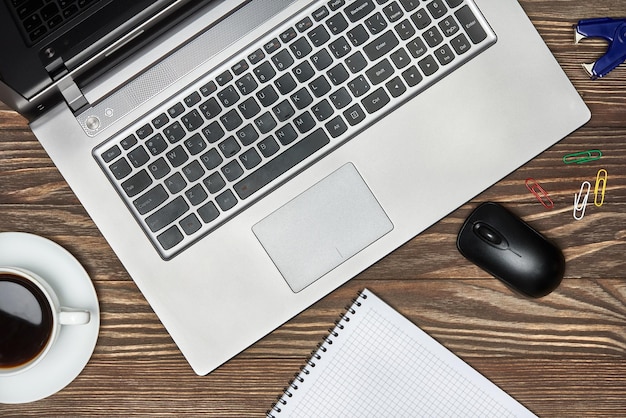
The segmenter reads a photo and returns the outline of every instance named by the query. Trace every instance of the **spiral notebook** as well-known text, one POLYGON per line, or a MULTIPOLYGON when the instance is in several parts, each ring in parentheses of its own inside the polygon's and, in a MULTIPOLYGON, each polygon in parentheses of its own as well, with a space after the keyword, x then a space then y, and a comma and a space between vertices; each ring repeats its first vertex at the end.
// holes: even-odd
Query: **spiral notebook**
POLYGON ((268 417, 428 417, 536 417, 530 411, 372 293, 366 288, 358 297, 309 359, 306 365, 290 384, 283 395, 268 413, 268 417))

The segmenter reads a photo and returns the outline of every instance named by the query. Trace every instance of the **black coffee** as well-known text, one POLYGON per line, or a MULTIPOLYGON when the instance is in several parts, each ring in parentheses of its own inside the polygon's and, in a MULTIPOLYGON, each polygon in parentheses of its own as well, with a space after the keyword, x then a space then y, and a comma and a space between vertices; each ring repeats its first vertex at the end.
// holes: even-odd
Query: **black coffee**
POLYGON ((30 282, 18 276, 0 272, 0 369, 8 369, 18 367, 27 363, 36 357, 45 347, 52 334, 53 318, 51 309, 45 296, 39 288, 30 282))

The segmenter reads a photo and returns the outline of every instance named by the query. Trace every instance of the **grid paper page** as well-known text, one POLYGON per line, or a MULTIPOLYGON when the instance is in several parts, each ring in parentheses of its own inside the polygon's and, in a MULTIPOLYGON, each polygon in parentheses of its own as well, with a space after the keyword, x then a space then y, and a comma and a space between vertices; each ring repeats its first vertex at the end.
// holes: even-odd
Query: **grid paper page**
POLYGON ((325 342, 306 368, 293 383, 288 392, 283 396, 269 416, 302 418, 307 417, 378 417, 383 416, 406 417, 535 417, 532 413, 369 291, 365 290, 346 315, 350 321, 343 320, 334 331, 339 335, 329 337, 332 343, 325 342))

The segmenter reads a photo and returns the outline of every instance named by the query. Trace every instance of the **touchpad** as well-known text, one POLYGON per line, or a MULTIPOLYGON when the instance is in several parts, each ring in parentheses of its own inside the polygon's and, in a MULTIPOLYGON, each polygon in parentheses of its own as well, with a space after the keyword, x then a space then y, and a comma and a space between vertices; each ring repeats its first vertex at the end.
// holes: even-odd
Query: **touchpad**
POLYGON ((253 226, 252 230, 294 293, 300 291, 393 229, 393 225, 352 163, 343 166, 253 226))

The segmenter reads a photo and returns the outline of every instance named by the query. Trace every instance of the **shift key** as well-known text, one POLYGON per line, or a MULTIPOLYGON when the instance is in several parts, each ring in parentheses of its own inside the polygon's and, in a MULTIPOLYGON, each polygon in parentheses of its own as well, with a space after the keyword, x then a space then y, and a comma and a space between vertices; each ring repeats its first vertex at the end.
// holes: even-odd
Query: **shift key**
POLYGON ((146 223, 152 232, 155 232, 165 227, 177 219, 183 214, 189 210, 189 207, 181 195, 148 217, 146 219, 146 223))
POLYGON ((482 27, 467 4, 454 13, 460 23, 474 44, 477 44, 485 39, 487 35, 485 31, 482 27))

